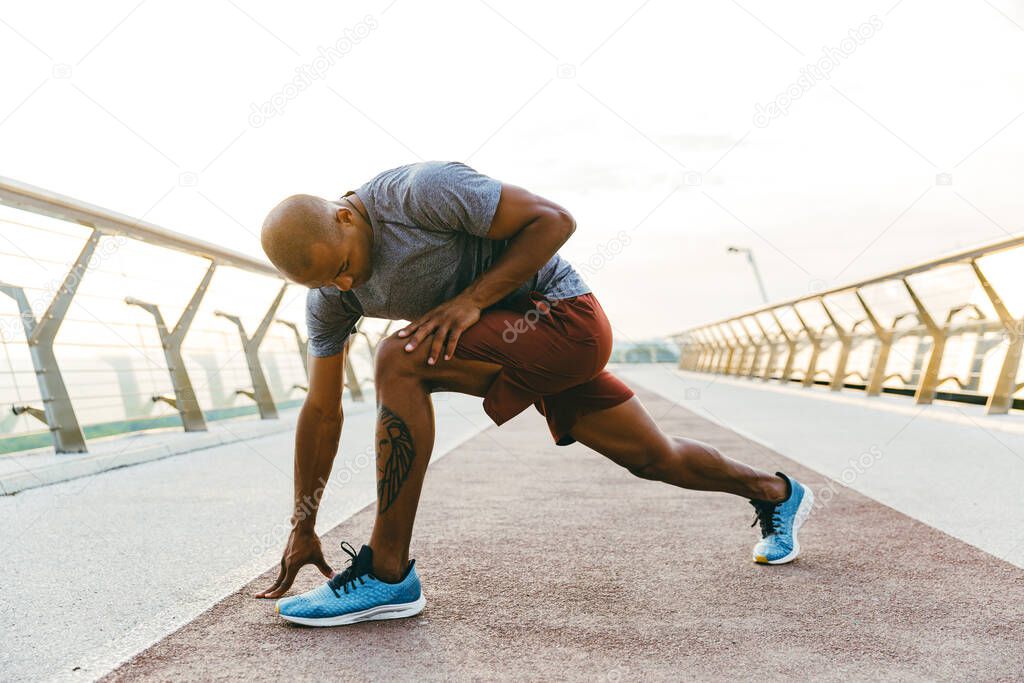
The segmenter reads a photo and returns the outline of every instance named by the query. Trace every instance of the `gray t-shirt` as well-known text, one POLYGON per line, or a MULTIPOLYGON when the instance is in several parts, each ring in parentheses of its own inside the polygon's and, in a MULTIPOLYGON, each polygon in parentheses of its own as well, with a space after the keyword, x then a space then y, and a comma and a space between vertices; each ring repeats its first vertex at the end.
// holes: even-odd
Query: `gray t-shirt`
MULTIPOLYGON (((368 212, 374 237, 371 255, 372 276, 363 284, 344 293, 333 286, 308 290, 306 312, 310 354, 320 358, 340 353, 348 336, 361 316, 400 320, 413 320, 463 291, 503 253, 510 241, 486 239, 500 197, 501 183, 459 162, 428 161, 384 171, 354 191, 368 212)), ((535 289, 553 301, 591 292, 589 288, 568 262, 555 254, 532 278, 495 305, 535 289)))

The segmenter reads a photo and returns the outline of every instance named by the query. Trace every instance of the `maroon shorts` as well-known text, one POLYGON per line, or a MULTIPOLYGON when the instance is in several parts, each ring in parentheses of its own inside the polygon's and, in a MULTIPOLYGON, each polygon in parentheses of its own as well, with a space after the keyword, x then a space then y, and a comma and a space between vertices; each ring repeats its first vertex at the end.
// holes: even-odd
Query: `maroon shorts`
POLYGON ((533 404, 546 419, 553 437, 559 446, 576 442, 569 432, 580 416, 620 404, 635 395, 627 386, 604 368, 612 350, 612 331, 608 320, 596 297, 590 293, 566 299, 548 301, 540 292, 532 291, 509 306, 484 310, 479 321, 461 335, 455 353, 455 357, 492 362, 504 366, 484 397, 483 408, 497 425, 501 425, 533 404))

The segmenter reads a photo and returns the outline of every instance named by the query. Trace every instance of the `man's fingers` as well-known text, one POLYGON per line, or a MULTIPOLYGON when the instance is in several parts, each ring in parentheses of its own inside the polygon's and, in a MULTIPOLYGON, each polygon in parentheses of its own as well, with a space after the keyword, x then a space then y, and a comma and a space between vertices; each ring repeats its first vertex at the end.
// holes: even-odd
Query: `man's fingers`
POLYGON ((298 572, 302 565, 300 564, 288 566, 283 580, 277 588, 269 592, 265 597, 270 598, 276 598, 280 597, 289 590, 298 572))
POLYGON ((419 320, 411 323, 397 332, 398 337, 404 337, 410 334, 417 328, 420 323, 419 320))
POLYGON ((449 332, 449 336, 445 351, 445 360, 449 360, 453 357, 459 340, 461 336, 462 329, 453 329, 449 332))
POLYGON ((289 585, 282 585, 275 589, 267 592, 262 597, 270 599, 274 599, 282 597, 287 591, 290 587, 290 583, 289 585))
POLYGON ((274 582, 270 587, 255 595, 256 598, 263 598, 268 597, 268 595, 279 587, 286 573, 285 559, 282 556, 279 572, 274 582))
POLYGON ((418 328, 409 341, 404 347, 406 351, 412 351, 428 336, 434 331, 437 325, 433 320, 429 320, 419 324, 418 328))
POLYGON ((446 326, 436 329, 428 356, 427 363, 433 366, 441 354, 450 329, 446 326))
POLYGON ((275 581, 273 585, 266 589, 254 595, 255 598, 266 598, 271 596, 269 595, 279 587, 280 581, 275 581))
POLYGON ((279 577, 271 586, 256 594, 254 597, 259 598, 263 598, 270 597, 270 595, 280 587, 282 579, 279 577))

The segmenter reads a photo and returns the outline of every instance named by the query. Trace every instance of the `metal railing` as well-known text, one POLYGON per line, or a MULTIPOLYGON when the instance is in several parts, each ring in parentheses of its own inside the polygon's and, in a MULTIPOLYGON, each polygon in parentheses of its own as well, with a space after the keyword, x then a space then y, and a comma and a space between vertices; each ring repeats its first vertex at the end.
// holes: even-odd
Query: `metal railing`
POLYGON ((1024 236, 1017 236, 839 287, 774 304, 685 331, 672 337, 680 348, 680 369, 788 382, 797 380, 804 386, 827 384, 834 391, 856 387, 875 397, 883 392, 912 394, 917 404, 930 404, 936 397, 984 403, 989 414, 1004 414, 1021 403, 1015 396, 1024 386, 1019 379, 1024 331, 1024 319, 1011 313, 1011 297, 1019 308, 1024 290, 1024 236), (991 273, 1003 275, 997 287, 991 273))
MULTIPOLYGON (((165 321, 160 305, 129 295, 122 297, 123 305, 147 312, 156 330, 170 382, 170 391, 147 396, 152 405, 163 404, 174 411, 185 431, 206 431, 206 419, 189 370, 210 368, 190 368, 183 353, 183 345, 217 270, 226 267, 277 283, 277 291, 255 329, 248 333, 237 311, 217 311, 213 314, 235 326, 248 371, 248 382, 235 382, 234 396, 251 398, 263 420, 277 418, 277 408, 259 352, 274 322, 294 336, 293 352, 301 357, 301 370, 309 380, 306 368, 306 342, 296 322, 276 317, 289 285, 269 263, 209 242, 184 236, 148 222, 134 218, 8 178, 0 177, 0 204, 88 229, 87 237, 61 280, 35 298, 36 307, 46 311, 37 316, 27 292, 33 289, 22 282, 8 281, 10 273, 0 273, 0 291, 15 302, 18 314, 8 329, 21 326, 38 390, 38 403, 16 403, 9 408, 14 415, 32 416, 46 425, 57 453, 86 453, 86 438, 76 410, 76 397, 69 392, 55 348, 56 338, 83 280, 87 278, 94 262, 101 257, 100 240, 132 240, 206 260, 207 266, 176 321, 165 321)), ((362 392, 350 355, 346 368, 348 388, 354 400, 362 400, 362 392)), ((307 391, 308 381, 293 381, 288 390, 307 391)), ((25 259, 36 261, 35 256, 15 245, 25 259)), ((93 314, 94 322, 109 327, 114 326, 93 314)), ((17 389, 17 371, 12 367, 10 371, 17 389)))

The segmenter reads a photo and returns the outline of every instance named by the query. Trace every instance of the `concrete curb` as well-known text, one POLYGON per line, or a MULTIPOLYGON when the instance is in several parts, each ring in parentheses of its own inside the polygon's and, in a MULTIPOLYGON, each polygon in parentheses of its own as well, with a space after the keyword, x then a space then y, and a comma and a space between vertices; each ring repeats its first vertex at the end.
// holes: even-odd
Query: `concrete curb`
MULTIPOLYGON (((0 473, 0 495, 12 495, 22 491, 98 474, 119 468, 131 466, 228 444, 258 439, 294 429, 298 412, 296 408, 281 413, 279 419, 266 421, 242 418, 237 421, 228 420, 212 423, 208 432, 157 431, 118 436, 96 442, 97 449, 105 449, 101 452, 81 455, 55 455, 51 448, 5 456, 19 461, 20 469, 0 473), (122 449, 115 446, 122 442, 128 442, 122 449), (31 463, 38 458, 39 464, 31 463)), ((350 414, 372 408, 373 394, 366 403, 346 405, 346 413, 350 414)))
POLYGON ((111 470, 205 449, 225 444, 255 439, 293 429, 295 425, 290 421, 280 421, 266 429, 257 429, 241 436, 228 432, 195 432, 189 442, 173 446, 165 444, 151 444, 132 450, 81 456, 68 454, 65 461, 36 467, 28 467, 21 471, 0 476, 0 495, 10 495, 33 488, 50 485, 96 474, 111 470))

